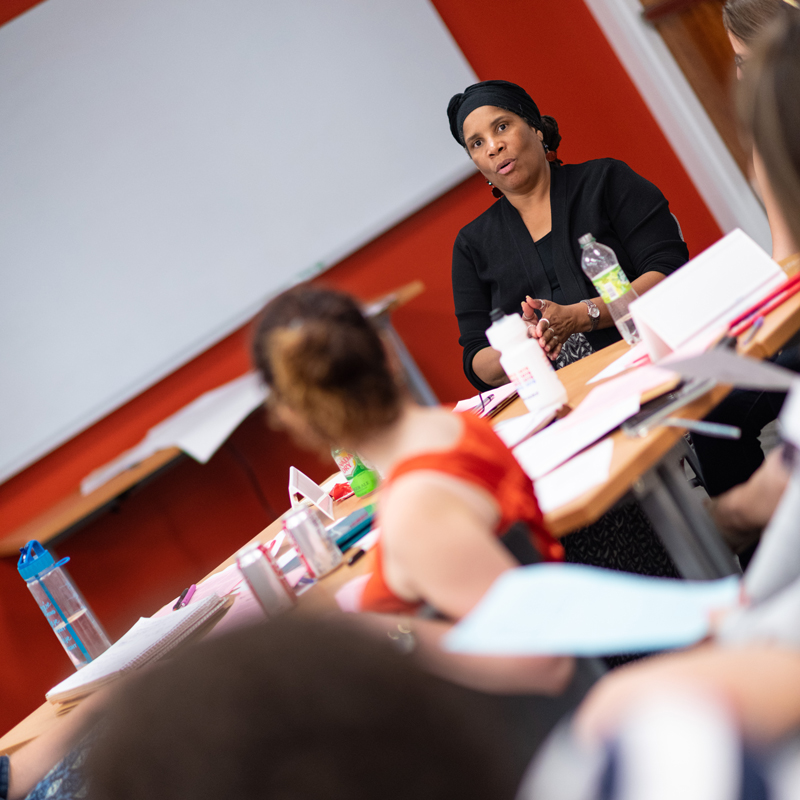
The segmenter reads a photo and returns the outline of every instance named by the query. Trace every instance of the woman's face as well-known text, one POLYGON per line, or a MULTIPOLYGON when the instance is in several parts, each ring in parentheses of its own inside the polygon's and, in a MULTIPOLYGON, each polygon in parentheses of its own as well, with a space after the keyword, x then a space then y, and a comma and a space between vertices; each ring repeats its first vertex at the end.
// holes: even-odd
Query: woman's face
POLYGON ((740 39, 731 32, 727 31, 728 37, 735 55, 734 60, 736 68, 737 79, 741 80, 743 74, 742 71, 745 63, 750 56, 751 52, 749 47, 740 39))
POLYGON ((542 134, 514 113, 492 106, 482 106, 469 114, 464 122, 463 131, 466 148, 476 166, 487 179, 505 194, 525 192, 536 185, 548 168, 542 141, 542 134))

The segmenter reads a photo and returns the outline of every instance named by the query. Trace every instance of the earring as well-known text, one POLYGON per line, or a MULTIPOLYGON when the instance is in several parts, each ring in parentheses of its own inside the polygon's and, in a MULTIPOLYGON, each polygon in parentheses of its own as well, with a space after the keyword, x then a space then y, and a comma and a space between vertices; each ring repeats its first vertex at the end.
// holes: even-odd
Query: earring
POLYGON ((547 144, 543 142, 543 145, 545 153, 546 160, 549 162, 554 162, 557 158, 557 153, 555 150, 551 151, 547 144))
POLYGON ((493 196, 498 199, 504 196, 503 195, 502 192, 496 187, 492 184, 492 182, 487 179, 486 181, 489 186, 493 188, 491 190, 493 196))

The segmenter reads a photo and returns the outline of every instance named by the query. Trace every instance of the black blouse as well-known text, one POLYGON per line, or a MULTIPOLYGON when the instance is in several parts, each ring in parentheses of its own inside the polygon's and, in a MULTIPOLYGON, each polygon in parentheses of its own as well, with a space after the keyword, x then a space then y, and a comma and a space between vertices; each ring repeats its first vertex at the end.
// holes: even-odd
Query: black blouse
MULTIPOLYGON (((489 345, 484 333, 490 324, 489 314, 493 308, 501 308, 507 313, 520 313, 520 304, 526 295, 568 304, 599 295, 582 270, 579 237, 588 232, 615 251, 621 267, 631 281, 652 270, 667 275, 688 261, 688 251, 675 218, 671 215, 667 201, 658 188, 618 160, 601 159, 579 164, 552 167, 550 192, 552 227, 549 241, 534 243, 520 215, 506 198, 502 198, 460 231, 454 244, 452 274, 455 309, 459 325, 465 375, 480 392, 492 388, 475 375, 471 364, 476 353, 489 345), (550 261, 546 248, 551 248, 552 262, 545 267, 543 260, 550 261), (559 287, 554 298, 552 288, 559 287)), ((615 326, 585 334, 595 351, 621 339, 615 326)))

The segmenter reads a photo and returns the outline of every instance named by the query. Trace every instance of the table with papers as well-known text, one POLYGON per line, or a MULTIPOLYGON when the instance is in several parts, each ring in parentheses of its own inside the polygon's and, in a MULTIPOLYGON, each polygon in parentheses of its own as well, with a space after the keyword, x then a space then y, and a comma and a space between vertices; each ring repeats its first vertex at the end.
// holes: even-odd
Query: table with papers
MULTIPOLYGON (((718 578, 739 572, 738 566, 698 497, 686 479, 681 460, 691 452, 680 428, 660 426, 640 438, 630 438, 618 429, 601 441, 612 443, 612 452, 589 450, 537 480, 556 485, 555 505, 544 504, 546 524, 555 535, 563 535, 593 523, 629 493, 638 499, 682 575, 688 578, 718 578), (567 481, 587 488, 571 498, 558 498, 559 484, 567 481), (599 468, 607 469, 602 480, 586 485, 587 473, 599 468), (575 471, 578 458, 586 459, 586 468, 575 471), (558 470, 565 470, 560 482, 558 470)), ((763 325, 751 339, 737 348, 738 354, 763 359, 777 353, 800 329, 800 295, 795 295, 765 318, 763 325)), ((576 408, 596 386, 605 384, 589 382, 624 357, 631 363, 630 348, 620 341, 562 369, 559 375, 566 387, 571 408, 576 408)), ((670 416, 700 421, 728 395, 732 386, 718 384, 670 416)), ((523 414, 527 411, 518 399, 496 417, 499 422, 523 414)))
MULTIPOLYGON (((555 535, 563 535, 593 523, 630 492, 640 501, 684 577, 692 578, 720 578, 738 572, 737 565, 696 496, 692 493, 679 462, 686 449, 681 428, 657 427, 641 438, 628 438, 619 429, 600 436, 600 441, 536 478, 544 501, 545 523, 555 535), (603 480, 587 481, 586 474, 598 476, 603 480), (582 489, 575 497, 575 486, 582 489)), ((800 328, 800 295, 796 295, 770 315, 755 336, 738 351, 761 359, 776 353, 800 328)), ((588 382, 630 351, 622 341, 562 369, 559 374, 565 385, 571 407, 576 409, 589 393, 605 384, 588 382)), ((369 552, 352 566, 345 563, 299 598, 300 608, 315 612, 337 609, 335 594, 347 581, 374 570, 374 551, 369 552)), ((13 751, 57 722, 55 707, 46 703, 0 739, 0 753, 13 751)), ((685 419, 702 419, 730 392, 730 386, 718 385, 672 414, 685 419)), ((336 518, 341 518, 373 498, 352 498, 336 503, 336 518)), ((518 399, 495 416, 496 423, 526 414, 524 404, 518 399)), ((274 522, 253 539, 268 542, 280 532, 280 521, 274 522)), ((613 414, 627 412, 611 403, 603 409, 609 431, 617 424, 613 414)), ((236 561, 233 554, 210 575, 222 573, 236 561)), ((646 400, 651 390, 639 386, 641 400, 646 400)), ((580 410, 572 425, 582 422, 580 410)))

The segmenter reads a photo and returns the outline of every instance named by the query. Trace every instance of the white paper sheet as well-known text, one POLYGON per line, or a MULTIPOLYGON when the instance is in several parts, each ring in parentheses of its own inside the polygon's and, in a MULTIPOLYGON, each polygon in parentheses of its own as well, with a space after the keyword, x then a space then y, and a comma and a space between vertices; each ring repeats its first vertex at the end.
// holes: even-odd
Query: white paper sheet
POLYGON ((722 331, 733 318, 787 279, 785 273, 757 244, 740 229, 736 229, 669 276, 631 304, 630 309, 638 330, 654 363, 702 334, 722 331))
POLYGON ((534 412, 530 412, 521 416, 501 421, 492 425, 495 431, 508 448, 512 448, 519 444, 525 439, 554 419, 556 415, 556 410, 551 408, 534 412))
POLYGON ((485 416, 490 413, 508 398, 516 393, 516 387, 510 383, 499 387, 488 390, 473 397, 462 400, 457 403, 453 410, 460 413, 470 411, 479 413, 479 416, 485 416))
POLYGON ((586 383, 591 384, 614 376, 632 367, 639 366, 644 366, 651 363, 645 342, 640 342, 631 348, 607 367, 592 378, 586 383))
POLYGON ((579 497, 585 492, 608 479, 613 453, 613 440, 606 439, 568 461, 561 466, 536 481, 534 487, 539 506, 543 513, 549 513, 579 497))
POLYGON ((669 369, 679 373, 685 378, 712 379, 721 384, 728 384, 739 388, 764 391, 788 391, 798 378, 797 373, 771 363, 739 355, 727 349, 722 348, 712 350, 687 359, 670 356, 660 362, 661 367, 669 365, 669 369))
POLYGON ((574 564, 538 564, 507 571, 496 581, 478 605, 444 637, 444 648, 455 652, 494 655, 570 654, 580 656, 599 656, 687 646, 699 641, 710 632, 710 613, 737 605, 740 587, 737 575, 714 581, 689 581, 648 577, 574 564))
POLYGON ((638 395, 625 398, 592 414, 580 415, 570 424, 570 420, 578 413, 577 409, 567 417, 554 423, 516 447, 513 452, 517 460, 525 471, 533 480, 537 480, 601 438, 638 412, 640 407, 638 395))
POLYGON ((206 393, 150 430, 142 442, 102 467, 94 471, 81 482, 81 493, 87 495, 118 475, 143 461, 158 451, 176 446, 201 463, 206 463, 244 419, 264 402, 268 391, 255 371, 243 376, 206 393))

